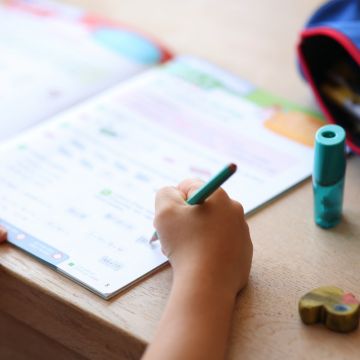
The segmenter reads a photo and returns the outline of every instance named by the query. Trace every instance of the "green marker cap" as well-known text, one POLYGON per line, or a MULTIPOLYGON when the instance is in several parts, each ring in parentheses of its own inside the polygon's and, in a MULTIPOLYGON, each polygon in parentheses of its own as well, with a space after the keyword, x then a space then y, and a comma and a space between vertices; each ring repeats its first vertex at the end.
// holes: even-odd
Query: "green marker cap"
POLYGON ((332 185, 339 181, 344 176, 346 164, 345 151, 345 139, 346 135, 344 130, 341 126, 335 125, 325 125, 316 131, 315 140, 315 154, 313 175, 313 179, 321 185, 325 186, 332 185))

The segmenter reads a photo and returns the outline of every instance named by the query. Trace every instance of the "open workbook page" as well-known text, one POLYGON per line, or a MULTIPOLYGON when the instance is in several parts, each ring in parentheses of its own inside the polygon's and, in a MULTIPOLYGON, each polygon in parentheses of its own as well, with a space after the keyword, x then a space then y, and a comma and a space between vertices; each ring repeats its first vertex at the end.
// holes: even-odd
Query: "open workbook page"
POLYGON ((170 55, 154 42, 118 24, 91 16, 76 8, 45 0, 28 1, 10 0, 0 5, 0 142, 76 103, 102 90, 167 59, 170 55))
POLYGON ((4 145, 0 153, 0 223, 9 230, 9 241, 102 296, 108 298, 165 262, 158 242, 148 244, 153 232, 154 193, 162 186, 178 184, 184 178, 193 177, 207 179, 229 162, 238 164, 238 172, 226 183, 225 188, 232 197, 242 202, 247 213, 268 201, 305 178, 311 173, 313 150, 311 144, 314 132, 321 122, 313 113, 302 113, 300 109, 256 89, 251 85, 208 63, 192 58, 183 57, 148 71, 58 116, 4 145))

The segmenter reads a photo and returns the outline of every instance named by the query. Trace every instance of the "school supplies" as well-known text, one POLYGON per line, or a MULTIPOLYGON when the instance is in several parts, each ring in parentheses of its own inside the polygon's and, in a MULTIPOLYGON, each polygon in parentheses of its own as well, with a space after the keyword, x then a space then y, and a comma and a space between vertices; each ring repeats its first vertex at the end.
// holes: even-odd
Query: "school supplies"
POLYGON ((332 101, 333 103, 347 112, 350 120, 354 120, 354 126, 359 128, 354 128, 351 130, 359 132, 360 116, 360 71, 354 66, 344 61, 345 62, 340 61, 333 66, 329 68, 327 72, 323 83, 321 86, 321 90, 326 97, 328 101, 332 101))
POLYGON ((342 213, 346 163, 345 152, 345 132, 343 128, 337 125, 325 125, 318 130, 316 134, 313 179, 314 207, 314 216, 316 224, 323 228, 331 228, 335 226, 341 221, 342 213))
POLYGON ((329 1, 324 4, 312 15, 301 34, 298 49, 299 61, 302 74, 311 87, 318 102, 327 120, 331 123, 340 125, 345 129, 347 145, 355 152, 360 153, 360 40, 359 36, 360 30, 360 9, 358 0, 349 0, 345 1, 329 1))
POLYGON ((84 100, 120 82, 170 58, 170 52, 149 37, 140 34, 124 25, 86 13, 79 9, 52 1, 29 1, 9 0, 0 6, 0 141, 7 139, 84 100))
POLYGON ((302 321, 307 325, 311 325, 317 323, 322 323, 331 330, 338 332, 349 332, 354 330, 358 327, 360 311, 360 306, 358 301, 352 293, 345 293, 342 289, 331 286, 316 288, 302 297, 299 302, 299 311, 302 321))
MULTIPOLYGON (((213 177, 201 187, 186 201, 187 204, 192 205, 198 205, 202 203, 228 179, 236 172, 237 166, 234 164, 230 164, 225 166, 222 170, 213 177)), ((150 241, 151 242, 158 240, 158 236, 156 231, 150 241)))
POLYGON ((152 41, 109 21, 97 19, 78 10, 51 3, 11 1, 0 7, 0 84, 6 83, 12 90, 0 96, 0 126, 9 130, 3 137, 9 140, 0 147, 0 225, 7 229, 9 242, 61 273, 107 299, 164 264, 166 260, 158 243, 148 244, 153 231, 154 199, 156 191, 163 186, 176 185, 185 178, 208 178, 226 163, 236 163, 239 169, 223 186, 230 196, 242 203, 245 212, 249 213, 310 176, 314 154, 312 144, 315 132, 323 123, 318 114, 273 96, 228 72, 200 59, 184 56, 163 62, 172 55, 152 41))

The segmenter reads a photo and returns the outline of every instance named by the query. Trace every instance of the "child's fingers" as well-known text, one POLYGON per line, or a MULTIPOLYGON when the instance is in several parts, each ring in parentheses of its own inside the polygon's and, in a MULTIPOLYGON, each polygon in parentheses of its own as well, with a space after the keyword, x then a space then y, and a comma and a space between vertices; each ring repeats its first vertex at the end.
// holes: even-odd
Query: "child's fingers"
MULTIPOLYGON (((204 183, 202 180, 198 179, 188 179, 183 181, 178 185, 178 189, 183 193, 186 199, 190 198, 204 183)), ((205 201, 209 202, 209 201, 218 203, 219 202, 226 200, 224 201, 229 201, 229 197, 225 191, 221 188, 219 188, 205 201)))
POLYGON ((204 183, 202 180, 198 179, 185 179, 187 180, 183 180, 177 187, 178 188, 180 192, 184 194, 185 199, 187 199, 203 185, 204 183))
MULTIPOLYGON (((177 187, 165 187, 159 190, 156 195, 155 204, 155 212, 157 216, 164 214, 168 215, 169 212, 174 210, 175 205, 185 205, 185 201, 194 193, 205 183, 199 179, 186 179, 180 183, 177 187)), ((215 191, 207 201, 221 202, 222 201, 229 201, 229 198, 226 192, 221 188, 220 188, 215 191)))
POLYGON ((175 187, 165 187, 161 189, 156 193, 155 204, 155 211, 154 226, 157 230, 160 224, 168 222, 168 220, 173 218, 174 213, 177 211, 178 207, 186 205, 184 194, 175 187))
POLYGON ((206 201, 219 204, 220 203, 226 203, 230 202, 230 198, 225 190, 221 187, 220 187, 212 194, 211 195, 206 201))
POLYGON ((155 201, 155 212, 158 213, 166 209, 175 205, 183 205, 185 202, 184 194, 176 188, 174 187, 165 187, 157 191, 155 201))
POLYGON ((243 218, 245 216, 244 211, 243 205, 239 202, 234 200, 232 200, 232 203, 234 207, 243 218))
POLYGON ((0 243, 5 242, 7 239, 7 232, 4 228, 0 226, 0 243))

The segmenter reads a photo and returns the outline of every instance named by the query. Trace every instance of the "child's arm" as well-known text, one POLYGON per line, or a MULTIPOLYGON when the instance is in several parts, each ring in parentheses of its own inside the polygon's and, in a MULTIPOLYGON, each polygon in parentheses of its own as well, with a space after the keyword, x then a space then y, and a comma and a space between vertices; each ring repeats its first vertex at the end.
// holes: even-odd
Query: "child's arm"
POLYGON ((1 225, 0 228, 0 245, 3 241, 4 243, 7 239, 7 232, 1 225))
POLYGON ((225 357, 226 347, 236 295, 245 285, 248 279, 252 258, 252 244, 242 208, 240 204, 230 199, 221 188, 201 205, 186 205, 185 200, 203 183, 188 179, 175 188, 168 187, 159 191, 156 198, 156 207, 155 226, 161 240, 161 245, 173 268, 174 276, 173 284, 169 300, 153 342, 148 348, 144 356, 144 360, 156 360, 167 359, 178 360, 221 359, 225 357))

